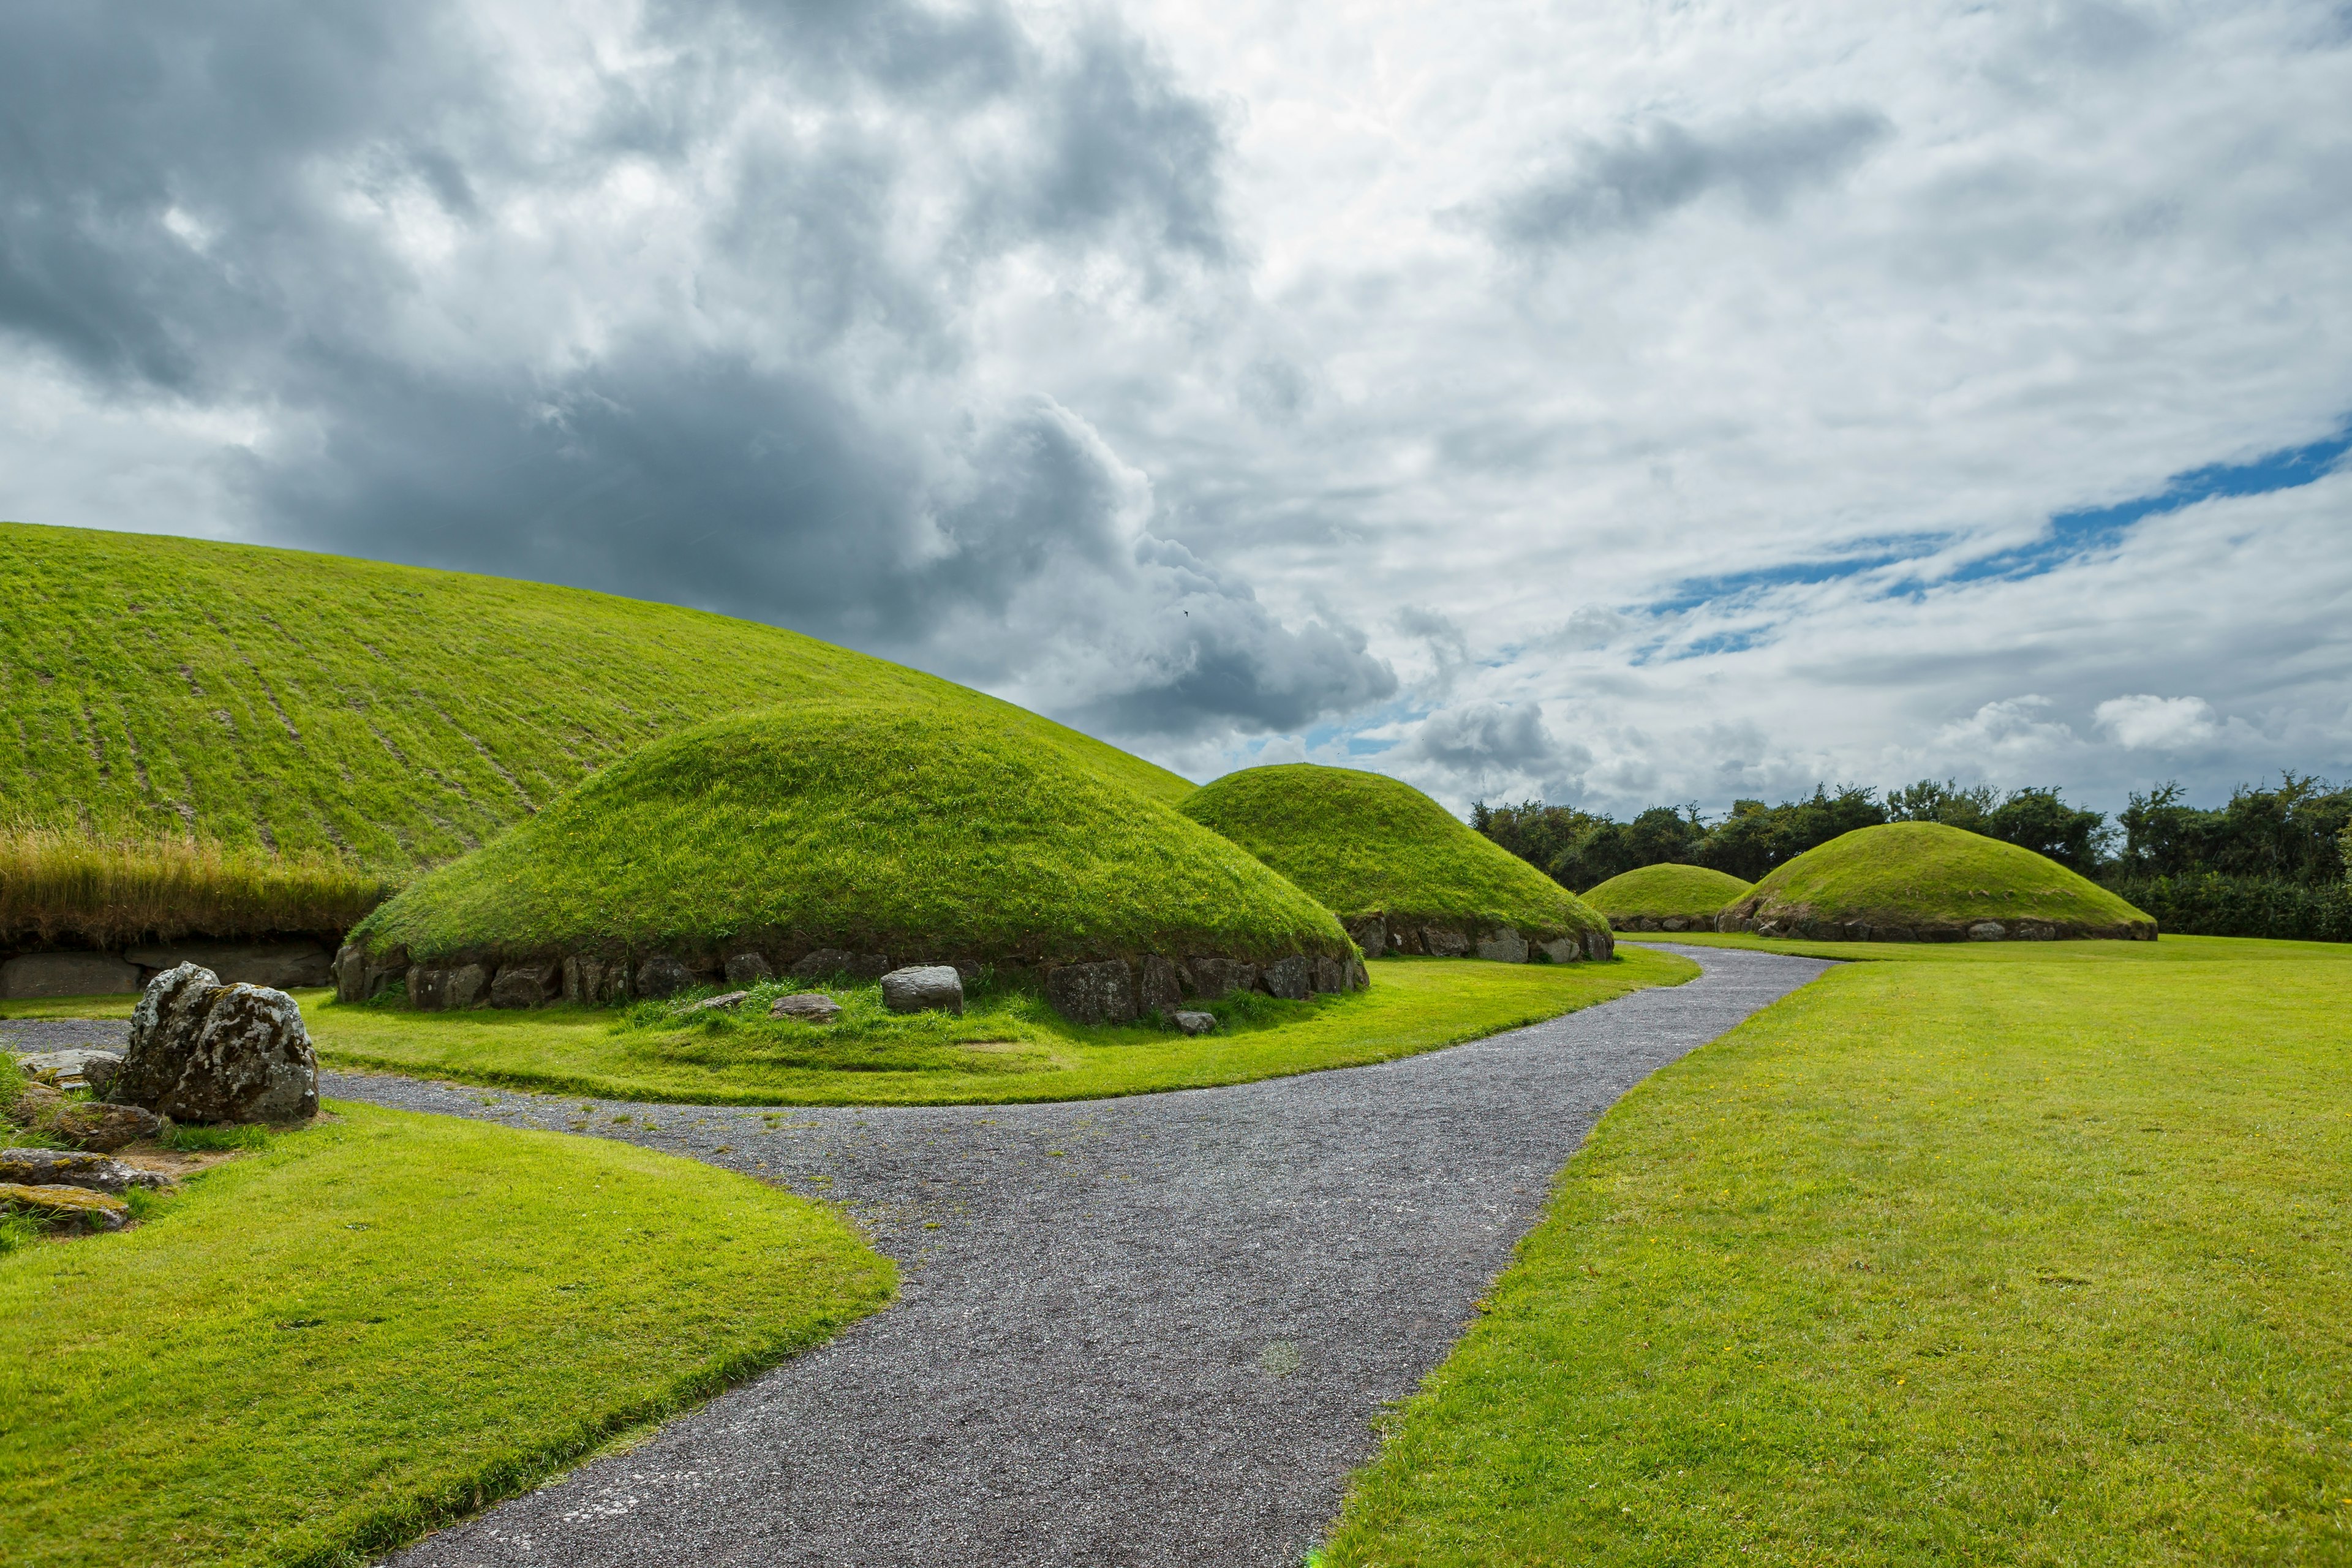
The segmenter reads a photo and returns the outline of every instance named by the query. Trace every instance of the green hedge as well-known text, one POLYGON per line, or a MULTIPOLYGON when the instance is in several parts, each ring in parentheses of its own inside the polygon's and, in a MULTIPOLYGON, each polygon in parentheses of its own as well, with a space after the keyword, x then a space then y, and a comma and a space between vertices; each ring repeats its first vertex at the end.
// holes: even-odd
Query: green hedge
POLYGON ((2352 889, 2341 883, 2309 884, 2272 878, 2205 875, 2116 879, 2106 883, 2112 890, 2154 917, 2164 933, 2340 942, 2352 942, 2352 889))

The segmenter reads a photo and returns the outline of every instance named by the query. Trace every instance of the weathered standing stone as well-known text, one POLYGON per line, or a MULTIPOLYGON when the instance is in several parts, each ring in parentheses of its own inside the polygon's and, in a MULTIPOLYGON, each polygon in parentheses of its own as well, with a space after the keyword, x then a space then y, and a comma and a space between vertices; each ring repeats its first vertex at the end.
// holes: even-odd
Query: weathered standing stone
POLYGON ((489 1005, 499 1008, 533 1008, 553 999, 560 990, 562 976, 559 966, 542 963, 539 964, 508 964, 500 967, 490 987, 489 1005))
POLYGON ((1612 935, 1605 930, 1594 930, 1587 932, 1584 939, 1587 956, 1595 961, 1610 960, 1613 955, 1614 943, 1612 935))
POLYGON ((827 995, 818 993, 797 993, 779 998, 771 1007, 770 1016, 773 1018, 798 1018, 813 1024, 827 1023, 837 1017, 843 1010, 839 1004, 827 995))
POLYGON ((100 952, 62 952, 21 954, 0 965, 0 997, 22 999, 136 993, 140 988, 138 968, 119 957, 100 952))
POLYGON ((58 1231, 108 1232, 122 1230, 129 1219, 128 1205, 122 1198, 77 1186, 0 1184, 0 1211, 17 1209, 28 1211, 58 1231))
POLYGON ((142 1107, 161 1116, 189 1122, 287 1121, 310 1117, 317 1110, 316 1059, 297 1005, 282 992, 245 984, 219 986, 208 971, 184 964, 152 981, 134 1013, 125 1062, 108 1089, 110 1100, 142 1107))
POLYGON ((1461 931, 1442 926, 1424 927, 1422 933, 1424 950, 1430 956, 1445 957, 1466 957, 1472 951, 1472 943, 1469 937, 1461 931))
POLYGON ((1263 966, 1259 981, 1267 993, 1279 999, 1306 1001, 1312 994, 1313 961, 1307 955, 1292 954, 1263 966))
POLYGON ((1388 925, 1384 918, 1377 915, 1360 920, 1346 928, 1349 936, 1368 957, 1379 957, 1385 953, 1389 945, 1388 925))
POLYGON ((1514 926, 1505 925, 1482 933, 1475 943, 1476 956, 1486 960, 1511 963, 1528 963, 1529 952, 1528 944, 1514 926))
POLYGON ((887 954, 875 953, 861 954, 837 949, 817 949, 806 954, 791 967, 789 977, 797 980, 819 979, 838 973, 856 979, 877 979, 892 968, 887 954))
POLYGON ((746 987, 754 985, 774 979, 774 972, 766 957, 758 952, 741 952, 727 957, 724 968, 726 981, 730 985, 746 987))
POLYGON ((1049 1002, 1066 1017, 1082 1024, 1128 1023, 1139 1016, 1133 972, 1123 960, 1061 965, 1045 971, 1045 988, 1049 1002))
POLYGON ((1342 957, 1325 955, 1315 959, 1314 989, 1319 993, 1338 993, 1349 989, 1349 960, 1342 957))
POLYGON ((1183 988, 1180 969, 1171 960, 1158 954, 1147 954, 1141 959, 1139 968, 1139 1004, 1143 1010, 1171 1014, 1181 1005, 1183 988))
POLYGON ((451 1011, 470 1009, 487 1000, 491 976, 488 967, 478 963, 470 963, 447 970, 446 973, 444 1005, 451 1011))
POLYGON ((638 995, 655 998, 665 998, 695 984, 695 977, 683 963, 671 954, 655 954, 645 960, 636 969, 635 991, 638 995))
POLYGON ((892 1012, 904 1013, 934 1010, 961 1016, 964 1009, 964 994, 961 974, 952 965, 906 966, 882 975, 880 983, 885 1004, 892 1012))
POLYGON ((2006 940, 2008 933, 2003 924, 1997 921, 1984 921, 1974 923, 1968 928, 1969 939, 1975 941, 2000 941, 2006 940))
POLYGON ((1196 1037, 1213 1033, 1218 1025, 1214 1015, 1204 1011, 1191 1010, 1178 1010, 1171 1015, 1171 1022, 1186 1037, 1196 1037))
POLYGON ((116 1194, 134 1187, 156 1191, 172 1186, 171 1179, 160 1173, 138 1169, 93 1152, 9 1149, 0 1150, 0 1184, 32 1186, 68 1185, 116 1194))
POLYGON ((44 1122, 47 1131, 80 1149, 110 1153, 134 1142, 161 1136, 163 1125, 162 1119, 144 1108, 98 1101, 86 1101, 59 1106, 44 1122))
POLYGON ((1257 982, 1257 966, 1244 961, 1211 957, 1192 959, 1190 966, 1197 993, 1203 1000, 1214 1000, 1234 992, 1255 989, 1257 982))

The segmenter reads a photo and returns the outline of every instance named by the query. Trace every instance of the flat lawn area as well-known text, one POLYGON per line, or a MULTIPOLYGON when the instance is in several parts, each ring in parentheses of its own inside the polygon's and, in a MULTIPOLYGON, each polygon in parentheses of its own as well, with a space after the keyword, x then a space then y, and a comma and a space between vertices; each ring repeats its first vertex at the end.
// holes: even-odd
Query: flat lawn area
POLYGON ((1032 994, 1008 989, 980 994, 963 1016, 887 1014, 876 986, 831 989, 848 1007, 842 1021, 823 1026, 764 1018, 764 989, 737 1016, 720 1014, 685 1025, 666 1016, 662 1004, 641 1004, 625 1013, 560 1007, 526 1012, 419 1013, 372 1005, 305 1004, 305 1015, 323 1064, 607 1099, 722 1104, 990 1103, 1084 1099, 1223 1084, 1393 1059, 1545 1019, 1651 985, 1677 984, 1696 974, 1696 965, 1672 955, 1629 948, 1617 961, 1557 965, 1398 957, 1371 963, 1370 989, 1289 1003, 1250 994, 1208 1005, 1222 1019, 1218 1033, 1194 1039, 1147 1027, 1079 1027, 1061 1018, 1032 994))
POLYGON ((819 1340, 890 1299, 896 1273, 827 1210, 739 1175, 624 1145, 337 1103, 333 1121, 271 1138, 266 1151, 193 1176, 179 1194, 148 1202, 143 1224, 117 1236, 37 1243, 0 1258, 0 1560, 16 1568, 120 1568, 120 1564, 349 1564, 538 1481, 619 1433, 665 1415, 819 1340))
POLYGON ((2352 1563, 2352 947, 2170 937, 2158 942, 1876 946, 1738 942, 1875 961, 1843 966, 1638 1088, 1601 1122, 1454 1354, 1393 1419, 1382 1452, 1359 1477, 1323 1558, 1331 1564, 2057 1563, 2352 1563))

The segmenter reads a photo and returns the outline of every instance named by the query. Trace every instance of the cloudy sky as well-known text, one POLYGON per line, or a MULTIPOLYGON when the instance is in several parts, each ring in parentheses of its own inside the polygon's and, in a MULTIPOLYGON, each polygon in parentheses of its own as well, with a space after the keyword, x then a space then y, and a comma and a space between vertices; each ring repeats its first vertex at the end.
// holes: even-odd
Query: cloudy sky
POLYGON ((241 539, 574 584, 768 619, 978 684, 1203 778, 1254 761, 1311 757, 1396 772, 1446 799, 1544 797, 1610 809, 1935 776, 2060 786, 2101 807, 2167 777, 2205 800, 2283 766, 2352 776, 2352 10, 2326 4, 1231 4, 655 3, 0 0, 0 517, 241 539))

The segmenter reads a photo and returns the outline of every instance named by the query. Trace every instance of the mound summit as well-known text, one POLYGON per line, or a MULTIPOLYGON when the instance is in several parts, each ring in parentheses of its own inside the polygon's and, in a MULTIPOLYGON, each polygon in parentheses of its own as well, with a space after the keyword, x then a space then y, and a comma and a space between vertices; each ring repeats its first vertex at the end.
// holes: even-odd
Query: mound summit
POLYGON ((1778 867, 1717 918, 1717 929, 1768 935, 1888 942, 2084 938, 2155 940, 2156 921, 2115 894, 2032 850, 1941 824, 1913 822, 1874 826, 1846 833, 1778 867))
POLYGON ((1732 875, 1707 868, 1673 863, 1661 863, 1624 872, 1582 893, 1583 902, 1603 915, 1615 930, 1648 931, 1714 929, 1718 910, 1748 892, 1752 885, 1732 875))
POLYGON ((773 975, 872 974, 915 962, 1035 972, 1055 1005, 1083 1022, 1123 1021, 1183 999, 1255 986, 1290 998, 1361 986, 1365 973, 1347 934, 1326 909, 1239 848, 1145 793, 1106 774, 1085 752, 988 719, 965 704, 821 703, 727 717, 652 743, 604 770, 491 845, 420 879, 363 921, 337 960, 339 991, 355 1000, 403 978, 413 1006, 625 1001, 720 979, 743 985, 773 975))
POLYGON ((1611 956, 1613 947, 1607 922, 1551 879, 1478 834, 1417 789, 1387 775, 1306 763, 1250 768, 1220 778, 1184 799, 1181 811, 1233 841, 1336 912, 1367 955, 1393 952, 1525 962, 1539 953, 1557 963, 1611 956))

